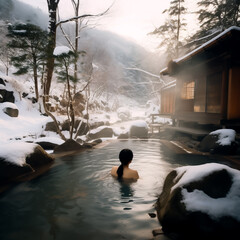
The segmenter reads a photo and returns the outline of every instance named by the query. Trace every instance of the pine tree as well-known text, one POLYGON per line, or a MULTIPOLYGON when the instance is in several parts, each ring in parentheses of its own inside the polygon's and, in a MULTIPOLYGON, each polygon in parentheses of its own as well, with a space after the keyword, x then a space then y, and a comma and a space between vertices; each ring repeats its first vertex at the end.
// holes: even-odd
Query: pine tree
POLYGON ((39 27, 35 25, 27 23, 29 24, 20 24, 10 25, 8 29, 8 36, 11 40, 8 44, 9 47, 15 51, 15 56, 11 57, 12 64, 18 69, 14 74, 18 75, 25 74, 30 72, 33 76, 35 88, 35 91, 37 102, 39 98, 38 87, 38 75, 43 69, 45 57, 45 50, 46 46, 47 32, 43 30, 39 27))
POLYGON ((168 17, 164 24, 154 30, 151 34, 158 35, 162 37, 162 39, 161 43, 158 47, 166 47, 166 51, 169 59, 176 57, 178 57, 179 53, 179 48, 180 48, 182 44, 180 39, 181 31, 185 29, 183 28, 187 25, 186 24, 183 17, 187 10, 184 6, 185 0, 171 0, 169 9, 164 10, 163 13, 168 13, 168 17))
POLYGON ((232 26, 236 26, 240 25, 240 0, 216 0, 212 1, 208 0, 202 0, 198 1, 198 5, 199 9, 197 13, 198 13, 198 18, 200 25, 200 30, 190 38, 191 42, 196 44, 195 47, 207 41, 216 35, 223 31, 232 26))

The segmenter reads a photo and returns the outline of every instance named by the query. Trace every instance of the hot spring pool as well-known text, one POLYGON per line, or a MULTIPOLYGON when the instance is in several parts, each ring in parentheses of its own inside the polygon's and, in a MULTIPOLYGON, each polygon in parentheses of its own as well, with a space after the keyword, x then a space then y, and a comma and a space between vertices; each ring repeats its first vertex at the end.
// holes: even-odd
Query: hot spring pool
POLYGON ((183 156, 170 154, 158 140, 127 140, 113 142, 102 148, 89 150, 77 156, 66 157, 57 159, 54 165, 46 174, 31 181, 19 184, 0 195, 0 240, 46 240, 50 239, 75 240, 96 239, 100 240, 137 239, 150 239, 152 235, 152 229, 160 227, 157 218, 150 218, 148 213, 155 212, 153 205, 156 201, 157 197, 160 192, 165 178, 169 171, 179 166, 201 164, 209 162, 208 157, 183 156), (112 177, 110 173, 112 166, 119 165, 118 157, 119 151, 124 148, 131 148, 134 154, 134 158, 130 168, 138 170, 140 178, 136 183, 122 183, 112 177))

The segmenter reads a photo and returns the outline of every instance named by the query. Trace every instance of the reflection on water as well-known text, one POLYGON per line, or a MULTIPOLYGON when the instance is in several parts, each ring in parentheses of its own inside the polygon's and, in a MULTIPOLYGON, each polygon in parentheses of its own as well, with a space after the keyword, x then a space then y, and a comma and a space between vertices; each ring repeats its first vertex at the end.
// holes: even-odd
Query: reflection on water
POLYGON ((175 156, 165 150, 159 141, 150 140, 146 141, 129 140, 111 143, 103 148, 90 150, 73 157, 68 157, 56 159, 56 163, 51 170, 39 178, 18 185, 3 194, 0 198, 0 239, 9 240, 17 240, 28 239, 41 240, 56 239, 65 240, 94 239, 103 240, 114 239, 150 239, 152 229, 159 227, 158 221, 149 217, 148 213, 155 211, 153 205, 161 190, 165 177, 170 170, 181 165, 205 163, 209 160, 205 157, 189 157, 175 156), (132 149, 134 156, 131 168, 136 169, 141 177, 135 182, 118 181, 110 175, 110 171, 113 166, 119 164, 118 156, 119 151, 124 148, 132 149))
POLYGON ((122 180, 118 180, 120 184, 120 188, 119 186, 121 197, 124 198, 132 197, 134 195, 134 191, 131 187, 131 182, 129 182, 122 180))

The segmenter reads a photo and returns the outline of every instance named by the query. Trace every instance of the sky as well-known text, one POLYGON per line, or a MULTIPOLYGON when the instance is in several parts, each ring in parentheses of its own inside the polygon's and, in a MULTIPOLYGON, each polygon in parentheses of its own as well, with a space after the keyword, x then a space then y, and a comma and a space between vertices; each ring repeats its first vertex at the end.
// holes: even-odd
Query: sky
MULTIPOLYGON (((100 13, 104 11, 114 2, 114 3, 107 15, 101 18, 98 22, 98 28, 116 33, 120 35, 130 39, 136 42, 146 48, 150 50, 154 50, 159 43, 158 39, 147 34, 151 32, 156 28, 161 25, 164 21, 165 16, 161 13, 169 7, 170 0, 96 0, 81 0, 80 10, 80 14, 89 13, 95 14, 100 13)), ((71 0, 60 0, 59 8, 61 17, 66 18, 73 15, 72 9, 71 0)), ((19 0, 33 6, 41 8, 43 11, 47 12, 47 0, 19 0)))

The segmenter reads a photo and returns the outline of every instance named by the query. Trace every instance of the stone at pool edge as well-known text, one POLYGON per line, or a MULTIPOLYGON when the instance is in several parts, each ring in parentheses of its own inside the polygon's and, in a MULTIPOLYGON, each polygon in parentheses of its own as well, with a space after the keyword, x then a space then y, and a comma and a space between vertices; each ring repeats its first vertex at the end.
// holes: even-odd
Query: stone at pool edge
POLYGON ((13 182, 18 178, 27 174, 31 174, 38 170, 38 168, 42 167, 54 161, 54 158, 46 152, 44 150, 41 146, 37 145, 34 149, 34 151, 28 155, 27 155, 26 159, 26 163, 22 166, 16 165, 8 162, 2 157, 0 157, 0 185, 2 184, 6 184, 12 182, 13 182))
POLYGON ((63 144, 59 145, 54 148, 54 152, 55 154, 67 152, 75 152, 88 149, 93 147, 102 142, 102 140, 101 139, 97 139, 89 143, 85 143, 82 145, 80 144, 76 141, 72 139, 67 139, 63 144))
POLYGON ((60 153, 74 151, 79 151, 85 148, 82 146, 77 142, 72 139, 67 139, 69 140, 66 140, 63 144, 59 145, 54 148, 54 153, 60 153))
POLYGON ((182 201, 182 195, 181 190, 184 188, 191 192, 195 189, 201 190, 214 199, 221 198, 227 194, 231 186, 232 182, 231 177, 226 170, 217 170, 206 176, 200 181, 196 181, 176 188, 172 191, 172 187, 179 181, 182 176, 176 181, 177 173, 174 169, 168 175, 165 180, 162 192, 159 197, 156 204, 157 215, 160 223, 165 234, 176 234, 185 237, 182 239, 206 239, 210 240, 214 239, 235 240, 234 236, 239 235, 240 222, 237 221, 229 216, 223 217, 216 221, 212 219, 205 213, 198 211, 192 212, 188 211, 182 201), (226 185, 222 188, 220 187, 226 185))

